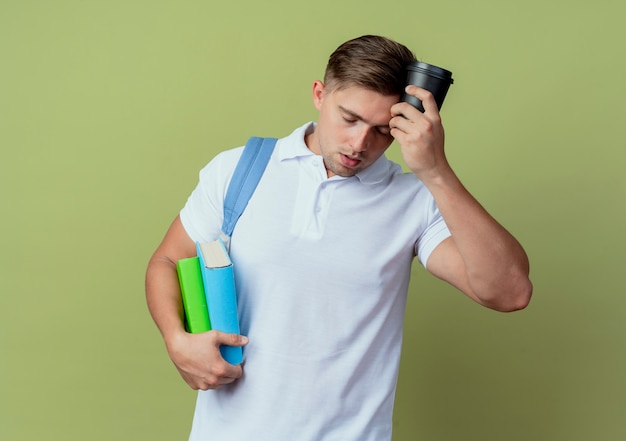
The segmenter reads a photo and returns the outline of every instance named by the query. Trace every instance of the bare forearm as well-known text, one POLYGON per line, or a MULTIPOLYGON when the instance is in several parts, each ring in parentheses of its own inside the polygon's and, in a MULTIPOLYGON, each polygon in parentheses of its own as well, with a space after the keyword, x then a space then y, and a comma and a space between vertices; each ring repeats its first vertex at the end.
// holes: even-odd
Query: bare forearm
POLYGON ((452 171, 448 170, 445 174, 431 180, 428 185, 450 230, 465 272, 468 294, 486 306, 501 310, 512 310, 524 308, 530 299, 532 288, 529 278, 529 262, 525 252, 517 240, 493 218, 465 188, 452 171))
POLYGON ((183 318, 184 315, 177 276, 175 262, 165 257, 155 256, 150 260, 146 274, 146 298, 148 307, 151 314, 166 343, 177 335, 184 331, 183 318))
POLYGON ((184 326, 184 315, 180 290, 176 267, 178 260, 194 256, 196 252, 195 244, 187 234, 178 215, 149 262, 146 274, 146 297, 149 310, 164 339, 170 357, 183 378, 191 388, 204 390, 219 388, 234 381, 242 375, 242 367, 230 365, 221 357, 220 345, 242 346, 248 343, 244 336, 213 331, 194 334, 186 333, 184 326))
POLYGON ((425 109, 423 113, 403 101, 391 107, 393 117, 390 121, 391 134, 400 144, 403 157, 408 167, 430 190, 453 236, 442 242, 431 254, 426 265, 432 273, 455 286, 480 303, 493 309, 508 311, 525 307, 532 292, 532 285, 528 279, 529 265, 526 254, 515 238, 493 219, 463 186, 448 164, 444 151, 444 132, 437 106, 432 95, 424 89, 414 86, 407 86, 406 92, 421 100, 425 109))
POLYGON ((241 377, 243 368, 239 365, 231 365, 222 359, 219 347, 223 345, 244 346, 247 342, 247 338, 233 334, 227 334, 217 331, 211 331, 204 333, 190 334, 185 331, 183 324, 184 316, 175 264, 170 258, 156 254, 149 263, 146 275, 146 294, 148 306, 152 316, 163 336, 169 355, 182 377, 192 389, 220 389, 223 385, 231 383, 241 377))
POLYGON ((195 243, 190 239, 182 225, 179 216, 176 216, 163 240, 150 259, 146 273, 146 298, 149 310, 166 343, 171 343, 172 339, 184 333, 184 317, 182 301, 176 268, 176 262, 180 259, 195 255, 195 243))

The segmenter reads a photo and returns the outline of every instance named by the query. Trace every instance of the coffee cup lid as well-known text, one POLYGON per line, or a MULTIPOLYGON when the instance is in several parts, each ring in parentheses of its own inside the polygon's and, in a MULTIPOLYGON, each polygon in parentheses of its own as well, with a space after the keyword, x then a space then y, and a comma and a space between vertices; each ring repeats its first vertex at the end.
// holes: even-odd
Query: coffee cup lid
POLYGON ((448 80, 453 83, 452 74, 453 73, 449 71, 440 67, 423 62, 418 62, 411 63, 407 66, 407 70, 425 73, 432 76, 439 78, 443 80, 448 80))

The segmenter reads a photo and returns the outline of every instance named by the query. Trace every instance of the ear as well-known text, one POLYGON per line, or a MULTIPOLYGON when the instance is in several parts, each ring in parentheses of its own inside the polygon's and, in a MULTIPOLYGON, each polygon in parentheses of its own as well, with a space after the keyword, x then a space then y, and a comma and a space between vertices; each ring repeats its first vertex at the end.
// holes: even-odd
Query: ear
POLYGON ((320 80, 316 80, 313 84, 312 93, 313 102, 315 107, 319 112, 323 100, 324 99, 325 87, 324 83, 320 80))

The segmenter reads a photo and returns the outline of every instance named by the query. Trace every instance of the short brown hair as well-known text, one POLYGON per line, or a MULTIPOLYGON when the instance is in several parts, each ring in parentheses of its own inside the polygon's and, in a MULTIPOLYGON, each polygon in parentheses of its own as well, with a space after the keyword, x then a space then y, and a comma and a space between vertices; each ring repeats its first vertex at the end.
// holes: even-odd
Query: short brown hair
POLYGON ((324 83, 329 90, 342 89, 352 86, 362 87, 388 96, 393 95, 402 95, 406 82, 406 67, 409 63, 417 61, 416 56, 407 47, 388 38, 374 35, 365 35, 346 42, 339 46, 331 55, 328 62, 324 79, 324 83))

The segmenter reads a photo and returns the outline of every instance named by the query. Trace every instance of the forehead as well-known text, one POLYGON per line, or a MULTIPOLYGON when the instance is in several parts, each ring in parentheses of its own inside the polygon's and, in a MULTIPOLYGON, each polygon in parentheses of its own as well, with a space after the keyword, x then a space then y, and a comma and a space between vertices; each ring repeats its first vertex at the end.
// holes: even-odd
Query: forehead
POLYGON ((339 111, 348 113, 374 125, 383 125, 388 123, 391 118, 390 108, 399 101, 400 97, 396 95, 389 96, 365 88, 354 86, 350 87, 335 89, 330 92, 328 97, 339 111))

